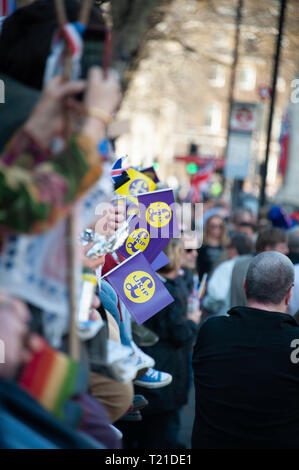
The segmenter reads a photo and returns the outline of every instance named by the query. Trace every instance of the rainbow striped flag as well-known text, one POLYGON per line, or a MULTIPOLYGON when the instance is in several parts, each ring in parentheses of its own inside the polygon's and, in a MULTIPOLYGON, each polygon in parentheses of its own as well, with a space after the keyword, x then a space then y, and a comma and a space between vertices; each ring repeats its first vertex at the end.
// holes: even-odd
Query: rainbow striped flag
POLYGON ((81 364, 73 360, 66 355, 53 349, 44 341, 44 347, 41 352, 35 354, 30 362, 24 367, 19 380, 19 385, 24 389, 49 411, 53 413, 58 418, 63 420, 65 416, 65 412, 64 407, 67 401, 74 396, 85 392, 87 387, 87 372, 81 364))

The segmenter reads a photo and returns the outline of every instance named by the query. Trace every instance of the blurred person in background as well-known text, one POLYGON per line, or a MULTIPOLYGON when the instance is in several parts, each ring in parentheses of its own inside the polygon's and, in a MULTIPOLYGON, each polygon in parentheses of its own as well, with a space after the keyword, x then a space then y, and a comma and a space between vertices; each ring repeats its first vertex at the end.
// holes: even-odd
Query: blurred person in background
POLYGON ((179 448, 178 437, 180 426, 180 410, 188 402, 189 368, 189 359, 188 354, 195 338, 200 317, 199 313, 195 312, 187 318, 187 302, 189 291, 183 278, 179 273, 182 261, 182 246, 181 239, 171 239, 164 252, 170 260, 168 264, 158 271, 160 278, 174 299, 172 303, 144 323, 161 338, 158 343, 153 346, 144 349, 146 353, 155 359, 156 367, 172 375, 173 380, 167 387, 160 389, 142 389, 136 388, 137 393, 143 393, 150 405, 143 410, 143 422, 134 424, 130 438, 132 444, 142 449, 172 449, 179 448))
MULTIPOLYGON (((240 257, 236 262, 233 268, 231 279, 230 298, 230 307, 240 306, 245 305, 246 300, 243 287, 243 282, 245 278, 248 267, 254 254, 248 254, 240 257)), ((263 230, 259 233, 256 241, 255 250, 257 254, 268 251, 276 251, 281 253, 287 255, 289 251, 287 243, 287 234, 285 230, 273 227, 270 227, 263 230)))
POLYGON ((254 214, 251 210, 242 208, 237 208, 232 214, 230 220, 230 226, 231 224, 230 231, 232 233, 242 233, 247 235, 253 240, 255 240, 256 234, 256 218, 254 214))
POLYGON ((228 238, 224 218, 219 215, 213 215, 206 220, 204 228, 203 243, 201 247, 198 250, 197 262, 196 263, 199 280, 200 281, 205 273, 210 274, 218 260, 223 253, 226 246, 228 238))
POLYGON ((251 254, 253 252, 254 246, 251 238, 244 234, 239 233, 235 233, 232 237, 227 247, 228 259, 218 265, 212 273, 208 281, 206 294, 203 299, 202 307, 205 312, 205 315, 222 315, 226 314, 230 307, 230 292, 232 272, 235 265, 240 256, 251 254))

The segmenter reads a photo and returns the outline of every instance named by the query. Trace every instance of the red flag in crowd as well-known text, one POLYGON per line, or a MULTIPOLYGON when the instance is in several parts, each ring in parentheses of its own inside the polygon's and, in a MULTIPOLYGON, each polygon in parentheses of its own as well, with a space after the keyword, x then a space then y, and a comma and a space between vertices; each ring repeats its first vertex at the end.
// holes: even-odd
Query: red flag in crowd
POLYGON ((194 204, 200 201, 200 191, 201 193, 200 187, 202 183, 207 182, 209 181, 213 173, 214 169, 214 162, 215 161, 211 160, 202 168, 194 175, 192 176, 191 183, 191 200, 194 204))
POLYGON ((280 173, 284 178, 287 167, 288 161, 289 148, 289 144, 290 134, 289 135, 290 125, 289 120, 288 113, 286 112, 283 117, 282 121, 281 132, 279 140, 280 144, 280 152, 279 171, 280 173))

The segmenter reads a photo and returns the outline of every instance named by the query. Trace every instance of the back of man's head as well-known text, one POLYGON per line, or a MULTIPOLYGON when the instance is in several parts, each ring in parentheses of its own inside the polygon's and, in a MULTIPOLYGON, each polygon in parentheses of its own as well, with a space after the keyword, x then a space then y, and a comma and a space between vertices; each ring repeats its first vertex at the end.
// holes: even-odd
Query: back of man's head
POLYGON ((278 252, 274 252, 268 251, 255 256, 249 265, 245 281, 245 288, 246 296, 248 301, 254 301, 260 304, 269 305, 277 305, 281 304, 288 294, 294 281, 294 270, 292 262, 284 255, 278 252))
POLYGON ((299 227, 296 227, 296 228, 290 231, 288 235, 288 245, 290 252, 295 253, 299 253, 299 227))
POLYGON ((279 251, 283 253, 283 254, 287 254, 288 250, 287 249, 287 234, 283 229, 272 227, 266 228, 261 231, 258 236, 256 242, 256 252, 261 253, 265 251, 279 251), (280 244, 281 246, 282 249, 280 249, 280 244))

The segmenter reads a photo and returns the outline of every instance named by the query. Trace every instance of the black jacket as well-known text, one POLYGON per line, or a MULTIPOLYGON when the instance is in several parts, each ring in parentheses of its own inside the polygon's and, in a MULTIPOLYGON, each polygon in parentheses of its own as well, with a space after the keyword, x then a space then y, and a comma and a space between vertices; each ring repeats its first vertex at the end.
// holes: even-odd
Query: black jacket
POLYGON ((236 307, 229 311, 229 315, 209 318, 200 328, 196 345, 194 349, 193 360, 196 401, 195 420, 193 429, 192 448, 299 448, 299 362, 295 363, 299 358, 299 327, 291 315, 243 307, 236 307), (298 338, 298 352, 296 360, 296 347, 291 347, 291 342, 298 338))
POLYGON ((196 264, 198 274, 200 282, 205 273, 210 274, 215 266, 219 258, 223 252, 223 248, 221 246, 215 247, 208 245, 204 244, 197 250, 198 254, 196 264))
POLYGON ((192 321, 186 318, 186 313, 187 297, 189 293, 183 278, 179 276, 175 279, 166 281, 165 286, 173 297, 175 301, 159 312, 147 321, 145 325, 157 334, 160 339, 158 343, 150 347, 144 348, 144 351, 155 359, 155 369, 169 373, 173 376, 173 380, 171 384, 159 389, 151 390, 140 388, 137 393, 141 393, 146 396, 149 401, 149 406, 143 410, 142 414, 154 414, 177 409, 186 404, 188 396, 189 371, 188 354, 190 354, 192 345, 195 339, 197 329, 197 325, 192 321))

